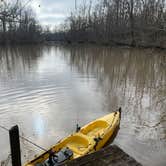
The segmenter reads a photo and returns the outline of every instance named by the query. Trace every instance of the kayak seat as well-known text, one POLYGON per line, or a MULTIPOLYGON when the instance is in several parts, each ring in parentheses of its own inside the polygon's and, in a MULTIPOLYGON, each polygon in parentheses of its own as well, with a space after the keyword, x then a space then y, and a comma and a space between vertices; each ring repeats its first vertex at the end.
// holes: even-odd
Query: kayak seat
POLYGON ((80 130, 80 132, 88 136, 90 136, 94 138, 103 134, 105 130, 109 127, 109 125, 106 121, 102 120, 98 120, 93 122, 89 125, 87 126, 86 126, 80 130))
POLYGON ((87 140, 86 136, 79 134, 81 135, 73 135, 67 138, 64 142, 64 146, 67 147, 73 151, 73 152, 81 155, 86 153, 89 149, 88 146, 89 148, 90 143, 88 139, 87 140))

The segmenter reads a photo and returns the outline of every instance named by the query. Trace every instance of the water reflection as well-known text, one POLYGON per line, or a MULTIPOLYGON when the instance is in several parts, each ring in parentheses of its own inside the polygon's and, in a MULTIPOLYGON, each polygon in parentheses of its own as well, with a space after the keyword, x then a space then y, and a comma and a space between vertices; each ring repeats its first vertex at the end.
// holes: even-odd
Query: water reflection
MULTIPOLYGON (((69 47, 65 46, 24 46, 22 47, 0 48, 0 123, 8 127, 14 124, 19 124, 21 127, 21 133, 40 145, 47 147, 54 144, 59 139, 75 130, 75 125, 77 121, 82 125, 96 118, 114 110, 119 106, 123 108, 121 125, 121 129, 115 142, 124 150, 145 165, 165 165, 166 150, 166 81, 165 58, 165 52, 157 50, 151 49, 111 48, 106 47, 78 46, 69 47)), ((36 149, 22 140, 22 146, 24 157, 23 161, 27 161, 40 151, 36 149)), ((9 152, 7 137, 5 133, 0 130, 0 135, 2 139, 0 146, 4 150, 0 158, 4 159, 9 152)))
POLYGON ((77 67, 78 71, 84 73, 89 74, 89 72, 98 78, 98 82, 102 92, 105 94, 105 106, 109 111, 112 110, 118 106, 122 106, 123 110, 121 129, 116 143, 126 150, 129 154, 133 155, 139 161, 146 165, 165 165, 166 149, 166 75, 166 71, 162 64, 165 52, 158 52, 158 50, 148 49, 138 50, 140 49, 109 48, 82 48, 80 49, 75 49, 71 50, 71 65, 77 67))
MULTIPOLYGON (((102 95, 95 90, 88 87, 97 87, 96 79, 90 77, 88 83, 79 72, 72 70, 70 66, 64 58, 64 55, 70 59, 70 51, 65 50, 63 51, 58 47, 53 47, 47 46, 38 47, 25 46, 27 47, 13 48, 3 48, 1 51, 0 69, 1 67, 0 82, 0 124, 5 126, 8 128, 16 124, 20 125, 21 134, 27 137, 31 140, 46 148, 54 144, 58 140, 74 131, 78 121, 82 125, 93 119, 103 115, 102 111, 102 103, 101 105, 102 95), (94 111, 90 114, 88 113, 94 111)), ((31 145, 27 144, 25 141, 21 141, 21 144, 23 156, 23 162, 33 158, 34 154, 38 154, 40 150, 31 145)), ((0 131, 0 135, 2 139, 0 146, 3 150, 0 156, 0 160, 4 159, 10 152, 8 142, 8 134, 1 130, 0 131)))
POLYGON ((15 79, 22 76, 22 75, 26 74, 26 72, 30 71, 31 68, 36 66, 37 60, 41 55, 41 47, 33 47, 32 45, 30 50, 29 47, 25 46, 23 47, 4 47, 0 48, 0 73, 1 79, 7 77, 15 77, 15 79))

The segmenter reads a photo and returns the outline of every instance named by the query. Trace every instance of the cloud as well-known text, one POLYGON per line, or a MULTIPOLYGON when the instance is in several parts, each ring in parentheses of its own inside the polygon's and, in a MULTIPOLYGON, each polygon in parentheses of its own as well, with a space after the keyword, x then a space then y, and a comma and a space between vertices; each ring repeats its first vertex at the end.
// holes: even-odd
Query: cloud
POLYGON ((39 19, 41 23, 41 24, 45 26, 45 25, 49 25, 50 27, 50 29, 52 29, 56 26, 61 24, 65 19, 66 17, 62 15, 59 15, 55 14, 53 15, 41 15, 39 19))
POLYGON ((75 0, 31 0, 30 4, 32 8, 33 8, 36 13, 38 19, 41 24, 45 25, 47 24, 53 26, 57 25, 63 22, 70 12, 73 9, 75 0))

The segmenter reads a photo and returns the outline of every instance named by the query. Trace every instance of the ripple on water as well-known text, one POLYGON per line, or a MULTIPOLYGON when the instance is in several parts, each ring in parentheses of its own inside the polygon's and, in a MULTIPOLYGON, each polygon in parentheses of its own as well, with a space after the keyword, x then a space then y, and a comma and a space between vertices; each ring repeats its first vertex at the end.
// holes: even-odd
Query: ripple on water
MULTIPOLYGON (((165 98, 166 90, 165 81, 166 83, 166 71, 161 67, 162 57, 165 53, 161 51, 146 49, 115 48, 101 47, 69 47, 55 46, 33 47, 23 46, 19 48, 13 48, 8 50, 8 55, 0 55, 5 58, 0 59, 0 123, 8 127, 18 123, 23 134, 44 147, 48 147, 53 144, 59 139, 75 130, 75 125, 77 121, 83 125, 96 118, 113 111, 120 106, 122 107, 122 113, 121 128, 115 142, 125 151, 135 158, 144 165, 165 166, 166 150, 166 122, 165 117, 166 102, 165 98)), ((23 144, 25 156, 24 161, 32 158, 38 152, 35 148, 28 144, 23 144)), ((8 141, 0 130, 1 141, 0 146, 2 152, 1 158, 8 155, 8 141)))

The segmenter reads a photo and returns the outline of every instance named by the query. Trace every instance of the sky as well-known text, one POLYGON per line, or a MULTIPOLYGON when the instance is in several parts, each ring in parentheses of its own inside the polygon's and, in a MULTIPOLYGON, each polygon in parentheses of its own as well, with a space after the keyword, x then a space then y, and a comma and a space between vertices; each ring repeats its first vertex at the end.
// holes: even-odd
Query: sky
MULTIPOLYGON (((43 26, 44 25, 49 25, 51 29, 52 28, 56 25, 56 26, 62 23, 69 14, 72 9, 74 9, 75 5, 75 0, 30 0, 30 1, 27 6, 31 6, 34 10, 36 14, 37 18, 43 26)), ((28 2, 28 0, 24 0, 24 3, 28 2)))

